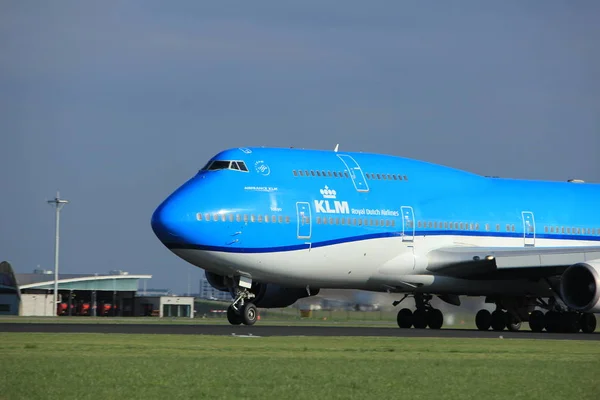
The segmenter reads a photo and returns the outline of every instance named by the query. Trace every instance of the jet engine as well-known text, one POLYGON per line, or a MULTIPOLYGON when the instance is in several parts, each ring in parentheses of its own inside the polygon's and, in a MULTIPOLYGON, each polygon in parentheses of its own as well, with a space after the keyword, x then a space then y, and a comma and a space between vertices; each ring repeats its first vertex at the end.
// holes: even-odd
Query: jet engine
POLYGON ((220 291, 230 291, 231 284, 228 282, 228 278, 224 276, 211 272, 205 270, 205 275, 207 280, 211 286, 220 291))
MULTIPOLYGON (((299 299, 319 294, 319 289, 310 289, 310 294, 306 288, 289 288, 269 283, 260 283, 254 282, 251 289, 255 296, 251 301, 258 307, 263 308, 282 308, 293 304, 299 299)), ((222 291, 232 291, 233 283, 232 278, 226 277, 209 271, 205 271, 206 278, 210 285, 216 289, 222 291)))
POLYGON ((293 304, 299 299, 319 294, 319 289, 310 289, 310 294, 306 288, 288 288, 273 284, 262 284, 260 283, 255 286, 252 289, 256 296, 252 301, 257 307, 264 308, 279 308, 286 307, 293 304))
POLYGON ((600 260, 596 260, 575 264, 569 267, 562 275, 560 283, 560 289, 563 300, 567 306, 577 311, 584 312, 596 313, 600 312, 600 260))

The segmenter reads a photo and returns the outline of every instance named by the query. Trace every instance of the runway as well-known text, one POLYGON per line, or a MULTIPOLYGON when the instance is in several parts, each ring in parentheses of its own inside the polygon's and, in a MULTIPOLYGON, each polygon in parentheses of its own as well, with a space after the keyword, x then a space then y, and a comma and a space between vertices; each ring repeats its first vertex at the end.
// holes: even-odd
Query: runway
POLYGON ((257 325, 253 326, 207 325, 131 324, 95 324, 73 323, 0 323, 0 332, 36 333, 94 333, 117 334, 172 334, 195 335, 244 336, 266 337, 287 336, 324 336, 333 337, 338 336, 424 338, 497 338, 501 336, 505 339, 530 339, 541 340, 545 339, 560 340, 600 340, 600 333, 587 334, 537 333, 524 330, 517 332, 503 331, 499 332, 458 329, 443 329, 439 330, 360 327, 310 326, 257 325))

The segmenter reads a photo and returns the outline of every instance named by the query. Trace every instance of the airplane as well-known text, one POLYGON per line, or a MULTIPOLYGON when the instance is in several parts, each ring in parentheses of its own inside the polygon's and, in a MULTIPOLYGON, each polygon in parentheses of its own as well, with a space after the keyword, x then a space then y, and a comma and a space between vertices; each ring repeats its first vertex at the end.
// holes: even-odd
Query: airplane
POLYGON ((443 313, 431 305, 432 296, 459 307, 461 296, 478 296, 496 307, 494 312, 482 308, 474 319, 478 330, 517 331, 525 321, 533 332, 593 332, 597 326, 594 314, 600 312, 600 185, 574 180, 563 182, 525 180, 490 177, 427 162, 384 154, 341 152, 338 146, 333 151, 290 148, 244 147, 225 150, 212 157, 204 167, 172 193, 154 211, 150 224, 157 238, 177 256, 204 270, 209 283, 218 290, 231 292, 232 302, 226 311, 230 325, 252 325, 258 320, 258 308, 285 308, 300 299, 318 294, 320 289, 353 289, 398 294, 397 307, 407 296, 415 299, 415 309, 401 308, 396 316, 399 328, 442 329, 443 313))

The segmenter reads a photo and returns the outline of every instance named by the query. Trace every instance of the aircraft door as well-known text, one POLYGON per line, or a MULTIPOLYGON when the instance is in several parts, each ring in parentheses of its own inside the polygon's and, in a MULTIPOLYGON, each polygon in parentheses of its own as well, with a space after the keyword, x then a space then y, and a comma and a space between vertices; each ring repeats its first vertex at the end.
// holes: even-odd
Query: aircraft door
POLYGON ((402 222, 402 226, 403 230, 402 235, 402 242, 413 242, 414 240, 415 229, 414 216, 413 208, 409 206, 401 206, 402 222))
POLYGON ((311 220, 312 222, 310 204, 307 202, 296 202, 297 216, 297 239, 309 239, 311 236, 311 220))
POLYGON ((336 154, 344 164, 349 173, 354 185, 356 190, 360 192, 368 192, 369 188, 365 177, 362 170, 354 158, 348 155, 342 154, 336 154))
POLYGON ((535 223, 534 214, 531 212, 527 212, 523 211, 522 215, 524 234, 524 246, 535 246, 535 223))

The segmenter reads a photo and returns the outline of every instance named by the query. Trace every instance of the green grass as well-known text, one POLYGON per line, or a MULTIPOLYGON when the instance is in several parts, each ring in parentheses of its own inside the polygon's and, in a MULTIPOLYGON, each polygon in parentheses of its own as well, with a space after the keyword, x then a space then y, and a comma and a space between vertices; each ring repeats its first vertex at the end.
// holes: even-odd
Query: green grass
POLYGON ((2 379, 0 399, 204 399, 230 398, 293 399, 447 399, 597 399, 600 388, 597 372, 600 366, 600 347, 596 342, 543 340, 374 338, 292 337, 255 338, 178 335, 24 334, 0 333, 0 375, 2 379))

